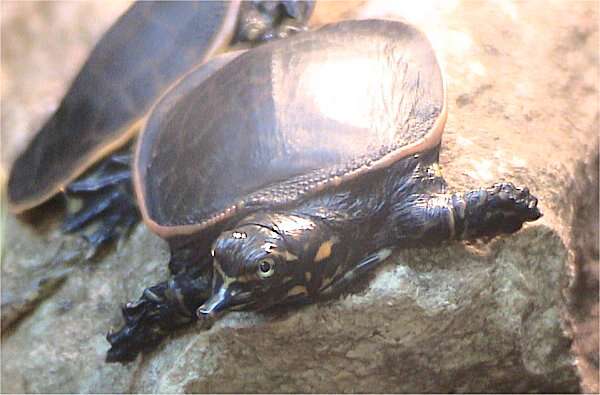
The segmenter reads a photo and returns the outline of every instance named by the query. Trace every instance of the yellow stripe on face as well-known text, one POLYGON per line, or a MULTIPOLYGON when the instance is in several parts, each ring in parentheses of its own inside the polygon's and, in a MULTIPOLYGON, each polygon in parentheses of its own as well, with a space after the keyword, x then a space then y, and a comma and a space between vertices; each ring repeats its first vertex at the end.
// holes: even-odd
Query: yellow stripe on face
POLYGON ((328 258, 331 256, 332 250, 333 245, 338 241, 336 238, 332 238, 332 239, 325 241, 319 248, 314 258, 314 262, 316 263, 328 258))
POLYGON ((287 296, 295 296, 305 294, 309 293, 308 292, 306 287, 301 285, 296 285, 288 291, 287 296))
POLYGON ((223 280, 222 288, 227 289, 231 283, 235 282, 236 280, 235 278, 227 276, 223 270, 219 262, 215 259, 213 261, 213 266, 216 270, 221 276, 223 280))

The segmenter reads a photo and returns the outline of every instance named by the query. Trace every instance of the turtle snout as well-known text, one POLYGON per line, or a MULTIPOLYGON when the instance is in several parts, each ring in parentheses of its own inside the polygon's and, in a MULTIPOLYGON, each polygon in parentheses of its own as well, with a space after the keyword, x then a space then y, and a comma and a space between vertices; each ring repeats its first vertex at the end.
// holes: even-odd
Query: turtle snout
POLYGON ((209 318, 213 319, 218 317, 222 312, 226 310, 229 306, 231 298, 231 290, 225 287, 220 287, 218 291, 211 296, 207 301, 196 310, 196 314, 198 318, 209 318))

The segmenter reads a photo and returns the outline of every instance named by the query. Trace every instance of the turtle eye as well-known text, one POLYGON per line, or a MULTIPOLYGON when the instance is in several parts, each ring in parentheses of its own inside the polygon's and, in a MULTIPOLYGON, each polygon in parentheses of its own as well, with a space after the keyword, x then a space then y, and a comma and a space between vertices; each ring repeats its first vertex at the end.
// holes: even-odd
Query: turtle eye
POLYGON ((274 268, 275 264, 273 260, 269 258, 265 258, 265 259, 260 260, 258 267, 257 273, 259 277, 263 278, 267 278, 272 276, 275 272, 274 268))

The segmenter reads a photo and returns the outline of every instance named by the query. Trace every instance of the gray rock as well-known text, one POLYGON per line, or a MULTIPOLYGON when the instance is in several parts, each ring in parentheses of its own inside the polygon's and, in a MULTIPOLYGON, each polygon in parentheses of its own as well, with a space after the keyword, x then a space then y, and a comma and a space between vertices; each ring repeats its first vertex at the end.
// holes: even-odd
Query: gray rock
MULTIPOLYGON (((597 6, 593 3, 514 3, 501 7, 485 2, 443 2, 434 7, 402 9, 404 2, 369 2, 360 11, 362 16, 405 17, 422 26, 432 38, 448 73, 449 117, 440 161, 450 185, 457 189, 472 188, 504 179, 528 185, 539 198, 544 218, 513 236, 498 238, 487 244, 451 244, 434 249, 401 251, 356 290, 338 300, 297 309, 282 309, 266 314, 230 313, 208 330, 194 327, 176 334, 155 351, 128 365, 107 365, 103 361, 108 345, 104 337, 109 328, 120 326, 119 304, 139 297, 144 287, 167 278, 168 252, 164 242, 140 225, 128 240, 96 262, 83 262, 85 247, 77 237, 60 236, 51 220, 39 231, 10 215, 3 225, 2 274, 2 318, 7 317, 6 300, 29 304, 32 312, 20 321, 12 317, 11 328, 2 332, 1 392, 22 392, 576 392, 580 390, 571 337, 564 294, 571 281, 576 236, 570 230, 573 215, 568 206, 579 200, 565 196, 572 178, 585 146, 594 146, 598 128, 598 57, 597 6)), ((24 40, 4 57, 2 80, 12 89, 3 92, 3 105, 21 110, 2 118, 2 139, 22 139, 26 131, 53 108, 32 104, 39 95, 24 89, 33 74, 62 70, 65 55, 54 59, 41 54, 45 67, 18 67, 25 53, 45 53, 43 46, 24 44, 45 33, 44 27, 55 19, 77 25, 88 43, 93 41, 85 27, 100 19, 81 10, 76 19, 31 17, 39 23, 24 35, 19 23, 3 23, 3 40, 12 33, 24 40)), ((61 4, 43 5, 42 15, 56 15, 61 4)), ((20 14, 3 3, 3 18, 20 14)), ((32 15, 36 11, 28 6, 22 14, 32 15)), ((102 29, 96 26, 92 36, 96 38, 102 29)))
MULTIPOLYGON (((555 232, 543 225, 529 227, 515 236, 499 239, 488 245, 455 245, 428 250, 407 250, 398 254, 368 282, 366 290, 346 296, 337 301, 307 307, 300 310, 283 310, 269 314, 231 313, 207 331, 190 329, 171 339, 155 352, 128 366, 104 364, 103 359, 107 346, 104 337, 110 326, 119 324, 118 303, 137 297, 145 285, 165 278, 168 255, 164 243, 140 226, 121 248, 95 265, 81 263, 75 267, 65 283, 53 296, 45 301, 3 341, 2 366, 3 392, 232 392, 398 392, 575 391, 578 384, 569 350, 570 341, 563 333, 559 318, 563 286, 568 280, 566 268, 567 250, 555 232)), ((23 233, 23 225, 11 218, 7 226, 14 230, 7 238, 8 246, 23 233)))

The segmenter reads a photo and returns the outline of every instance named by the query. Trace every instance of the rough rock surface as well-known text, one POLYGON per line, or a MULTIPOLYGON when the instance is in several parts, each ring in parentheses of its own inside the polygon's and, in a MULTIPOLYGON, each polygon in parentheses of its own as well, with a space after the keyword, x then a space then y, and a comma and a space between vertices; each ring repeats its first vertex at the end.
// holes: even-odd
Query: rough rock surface
MULTIPOLYGON (((77 238, 59 235, 52 220, 42 222, 41 230, 10 215, 3 224, 2 275, 3 320, 6 300, 30 300, 41 284, 45 298, 27 317, 2 333, 1 392, 534 392, 578 392, 581 388, 571 344, 572 320, 567 319, 566 291, 576 266, 577 245, 594 243, 578 236, 576 202, 585 202, 598 212, 597 200, 576 197, 593 193, 575 169, 590 161, 587 152, 598 143, 598 4, 591 2, 431 2, 419 7, 384 1, 357 5, 354 10, 328 14, 330 5, 317 9, 320 22, 330 15, 405 18, 421 26, 430 36, 448 75, 449 117, 440 161, 449 184, 457 189, 486 186, 500 179, 526 185, 539 197, 545 217, 514 235, 497 239, 488 244, 453 244, 434 249, 400 251, 359 289, 337 301, 267 314, 231 313, 207 331, 189 329, 176 335, 154 352, 126 366, 103 364, 108 328, 120 325, 119 304, 138 297, 145 286, 167 277, 168 254, 164 243, 140 225, 128 240, 96 262, 80 262, 84 246, 77 238), (57 287, 45 287, 44 273, 51 273, 57 287), (64 256, 69 265, 56 264, 64 256)), ((79 51, 92 43, 116 11, 85 3, 70 3, 72 18, 59 18, 61 4, 26 5, 2 3, 2 138, 3 162, 23 145, 24 137, 55 107, 70 76, 64 69, 76 70, 86 51, 64 66, 65 53, 74 42, 79 51), (49 94, 26 90, 34 77, 49 94), (58 40, 66 32, 85 39, 58 40), (62 45, 43 47, 43 39, 62 45), (25 17, 38 25, 21 24, 25 17)), ((582 370, 585 390, 597 389, 597 360, 592 359, 582 370)), ((587 303, 598 311, 593 289, 587 303)), ((599 185, 597 173, 591 173, 591 184, 599 185)), ((581 228, 598 232, 592 223, 581 228)))
POLYGON ((565 192, 566 201, 564 206, 571 219, 571 232, 570 245, 573 256, 575 273, 573 284, 569 289, 569 321, 571 322, 574 341, 573 347, 578 358, 578 365, 582 373, 584 391, 590 393, 599 393, 600 346, 599 339, 600 326, 599 322, 600 308, 598 301, 598 297, 600 290, 599 235, 599 209, 598 205, 599 189, 599 148, 596 144, 595 149, 585 155, 585 160, 578 163, 573 180, 565 192))

